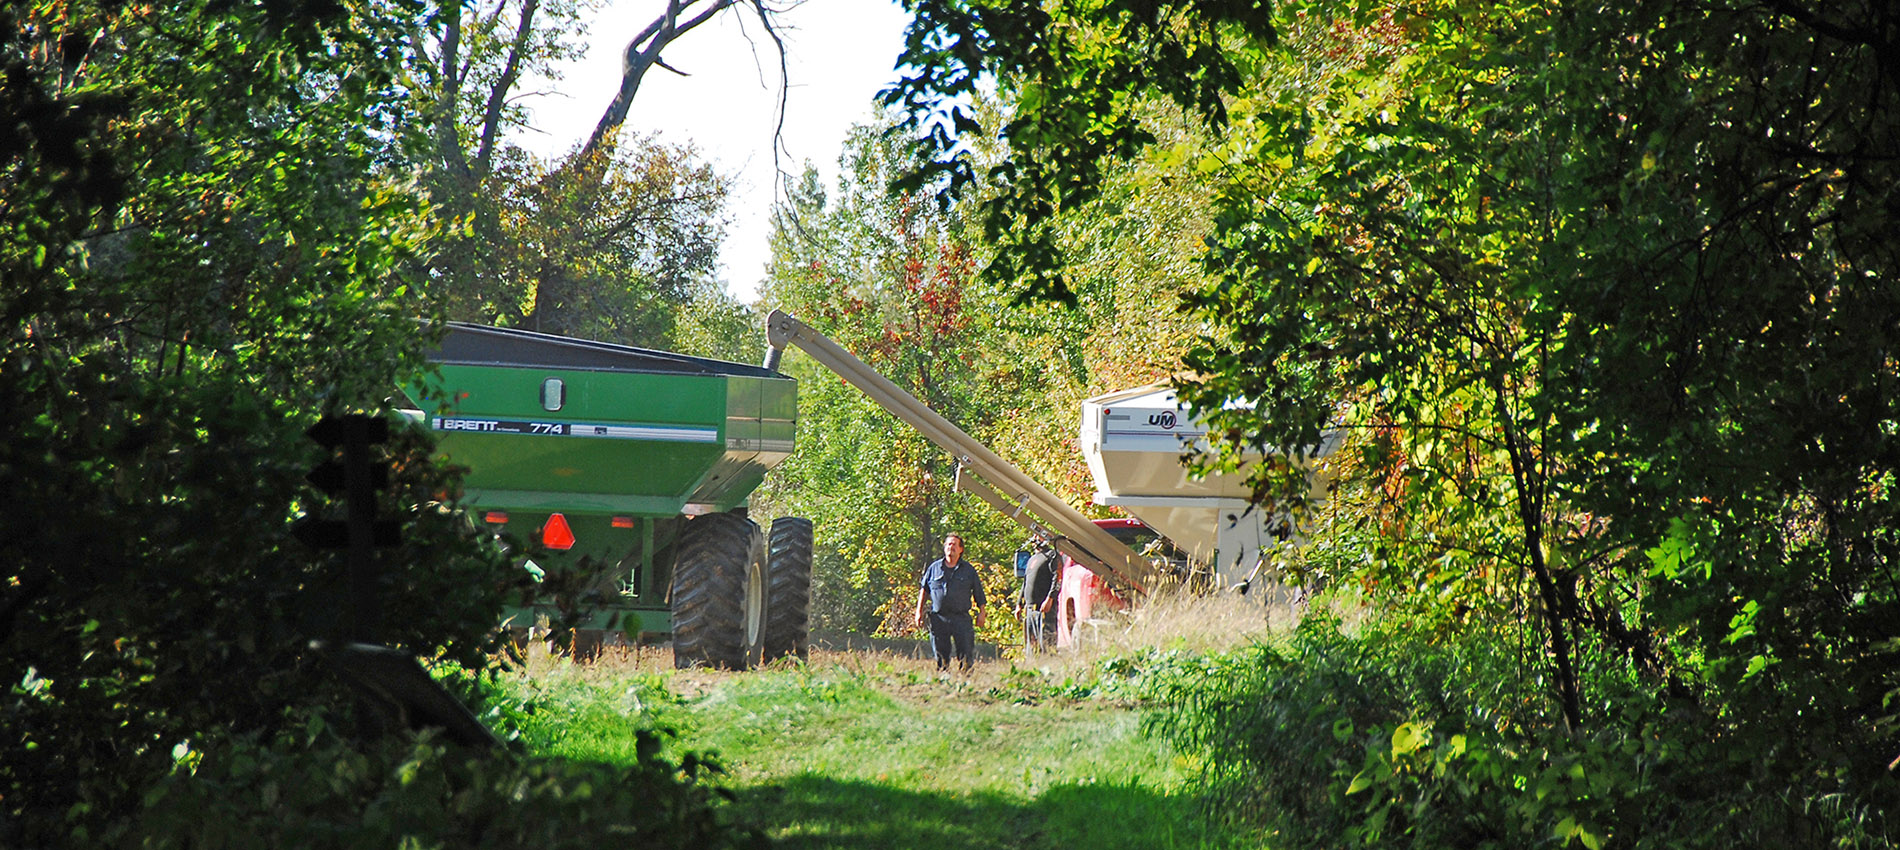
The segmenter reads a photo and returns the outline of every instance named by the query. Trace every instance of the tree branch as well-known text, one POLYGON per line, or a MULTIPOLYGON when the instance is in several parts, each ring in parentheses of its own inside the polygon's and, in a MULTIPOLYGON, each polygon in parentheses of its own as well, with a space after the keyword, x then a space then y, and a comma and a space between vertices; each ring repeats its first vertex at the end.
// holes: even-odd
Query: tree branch
POLYGON ((607 151, 623 124, 646 71, 658 61, 662 51, 680 36, 733 5, 738 0, 711 0, 710 5, 696 15, 681 23, 680 17, 696 0, 668 0, 668 8, 663 15, 652 22, 629 42, 623 53, 622 84, 581 151, 577 161, 586 162, 607 151))
POLYGON ((444 16, 445 27, 439 64, 441 77, 436 130, 438 151, 445 166, 456 177, 466 179, 469 175, 468 163, 459 143, 459 97, 462 80, 460 67, 461 17, 459 8, 444 16))
POLYGON ((515 84, 520 74, 522 54, 526 51, 531 37, 533 19, 538 9, 539 0, 524 0, 507 60, 499 79, 491 86, 484 110, 477 156, 477 173, 485 177, 489 174, 503 110, 509 92, 515 84))

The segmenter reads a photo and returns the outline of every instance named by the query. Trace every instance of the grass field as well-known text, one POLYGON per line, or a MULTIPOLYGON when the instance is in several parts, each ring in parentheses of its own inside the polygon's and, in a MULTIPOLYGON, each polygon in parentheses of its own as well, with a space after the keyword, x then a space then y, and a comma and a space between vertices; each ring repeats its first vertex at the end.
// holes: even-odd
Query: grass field
MULTIPOLYGON (((1262 838, 1211 825, 1190 787, 1196 767, 1141 731, 1141 704, 1128 688, 1116 688, 1100 674, 1127 651, 1193 653, 1195 640, 1180 634, 1143 636, 1140 622, 1130 621, 1092 650, 1044 658, 1033 668, 1009 661, 983 663, 971 676, 938 676, 932 662, 883 654, 815 652, 809 662, 742 674, 673 670, 665 650, 625 654, 582 665, 538 654, 504 684, 531 711, 522 721, 522 735, 535 752, 584 760, 630 760, 641 729, 674 729, 670 754, 703 753, 715 757, 728 771, 719 782, 734 794, 733 818, 758 826, 789 848, 1211 848, 1267 846, 1262 838)), ((1220 640, 1247 639, 1249 629, 1225 631, 1220 640)))

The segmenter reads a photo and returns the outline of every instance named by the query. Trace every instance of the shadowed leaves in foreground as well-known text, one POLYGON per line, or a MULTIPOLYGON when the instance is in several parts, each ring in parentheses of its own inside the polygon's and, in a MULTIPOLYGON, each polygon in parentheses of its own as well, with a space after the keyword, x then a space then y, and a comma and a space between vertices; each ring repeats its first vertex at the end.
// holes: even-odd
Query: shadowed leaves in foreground
POLYGON ((959 848, 1040 848, 1057 847, 1132 848, 1205 847, 1210 838, 1197 800, 1130 783, 1055 786, 1031 801, 996 792, 924 793, 873 782, 835 779, 803 773, 780 784, 739 791, 738 803, 786 848, 959 848))

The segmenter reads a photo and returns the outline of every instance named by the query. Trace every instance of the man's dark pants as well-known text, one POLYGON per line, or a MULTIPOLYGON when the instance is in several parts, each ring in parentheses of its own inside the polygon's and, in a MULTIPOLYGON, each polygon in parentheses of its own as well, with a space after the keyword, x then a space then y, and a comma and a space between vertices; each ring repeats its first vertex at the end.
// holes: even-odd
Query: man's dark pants
POLYGON ((974 625, 970 613, 957 614, 932 612, 929 621, 933 653, 939 670, 947 670, 953 652, 963 670, 972 669, 974 661, 974 625))

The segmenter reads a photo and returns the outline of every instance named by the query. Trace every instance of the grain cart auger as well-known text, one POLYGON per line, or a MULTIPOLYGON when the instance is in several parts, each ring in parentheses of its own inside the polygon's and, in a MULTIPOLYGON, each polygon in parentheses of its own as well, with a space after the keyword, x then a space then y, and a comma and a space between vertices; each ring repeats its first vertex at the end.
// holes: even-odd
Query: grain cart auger
POLYGON ((768 471, 794 448, 796 381, 755 366, 518 330, 451 322, 440 349, 429 355, 436 373, 408 390, 417 403, 410 416, 428 424, 451 462, 466 468, 463 501, 473 519, 540 544, 523 568, 538 577, 509 613, 511 625, 575 628, 577 654, 587 654, 604 642, 655 640, 671 635, 676 665, 743 669, 776 657, 807 654, 812 528, 803 518, 780 518, 765 531, 746 514, 746 501, 768 471))
POLYGON ((1152 565, 1015 467, 824 335, 782 311, 773 311, 767 319, 768 353, 764 368, 775 373, 785 345, 796 345, 823 366, 864 392, 875 403, 910 425, 957 460, 957 488, 972 493, 1031 532, 1052 539, 1059 550, 1097 575, 1136 593, 1146 594, 1160 574, 1152 565))

